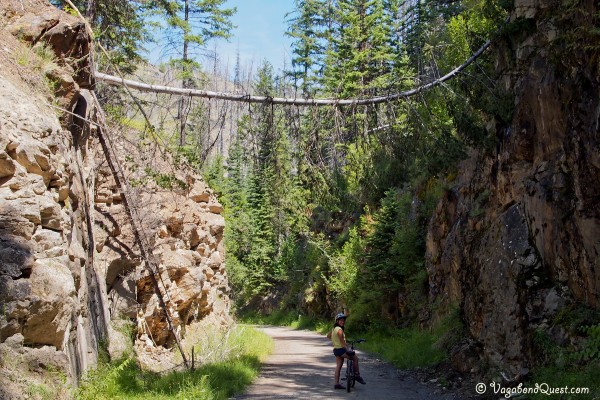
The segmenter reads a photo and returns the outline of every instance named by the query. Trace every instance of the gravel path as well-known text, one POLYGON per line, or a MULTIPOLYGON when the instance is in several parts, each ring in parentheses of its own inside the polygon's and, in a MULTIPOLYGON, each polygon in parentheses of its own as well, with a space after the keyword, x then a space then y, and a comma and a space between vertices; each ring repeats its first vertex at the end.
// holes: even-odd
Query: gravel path
MULTIPOLYGON (((269 326, 260 328, 274 339, 275 345, 273 354, 268 358, 258 379, 244 394, 235 397, 235 399, 316 399, 351 398, 385 399, 420 400, 453 400, 462 398, 457 394, 451 394, 432 383, 424 384, 409 374, 399 372, 395 367, 358 350, 361 374, 368 384, 364 385, 357 383, 351 392, 333 389, 335 361, 330 340, 311 331, 269 326)), ((342 376, 345 370, 345 365, 342 370, 342 376)))

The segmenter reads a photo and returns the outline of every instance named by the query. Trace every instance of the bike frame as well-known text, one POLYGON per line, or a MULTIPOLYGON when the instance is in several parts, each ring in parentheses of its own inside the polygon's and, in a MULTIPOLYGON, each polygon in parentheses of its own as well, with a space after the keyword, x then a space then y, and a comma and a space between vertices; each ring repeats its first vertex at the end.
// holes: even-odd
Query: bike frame
POLYGON ((353 363, 353 360, 349 359, 347 359, 346 376, 346 386, 347 392, 350 392, 355 383, 355 375, 353 363))
MULTIPOLYGON (((348 358, 346 362, 346 386, 347 392, 350 392, 352 387, 356 384, 355 378, 355 374, 354 365, 353 359, 348 358)), ((350 346, 351 351, 354 351, 354 343, 360 343, 365 341, 365 339, 359 339, 355 341, 346 341, 350 346)))

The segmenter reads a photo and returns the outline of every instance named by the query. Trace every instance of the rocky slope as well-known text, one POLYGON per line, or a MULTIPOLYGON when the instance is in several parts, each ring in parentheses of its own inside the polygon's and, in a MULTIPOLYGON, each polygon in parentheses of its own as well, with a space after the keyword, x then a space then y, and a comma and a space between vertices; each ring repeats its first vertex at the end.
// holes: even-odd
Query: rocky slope
POLYGON ((577 304, 597 309, 600 299, 600 139, 599 133, 600 95, 599 47, 594 35, 587 35, 597 21, 598 3, 590 0, 578 2, 569 6, 553 0, 516 0, 510 21, 521 26, 520 31, 509 36, 495 48, 496 66, 501 83, 515 100, 511 120, 506 124, 495 118, 489 125, 499 139, 495 154, 475 154, 462 165, 458 185, 446 193, 431 221, 427 243, 431 299, 447 305, 459 305, 472 340, 461 344, 454 352, 455 366, 467 372, 483 364, 506 371, 510 377, 526 373, 534 358, 533 339, 536 332, 544 332, 557 344, 577 343, 578 339, 556 323, 558 314, 568 314, 577 304))
MULTIPOLYGON (((172 337, 165 329, 164 313, 158 306, 155 290, 148 282, 121 202, 120 189, 115 185, 97 141, 94 125, 79 123, 74 114, 93 120, 97 112, 93 105, 91 93, 94 83, 90 76, 89 53, 90 39, 82 22, 40 0, 13 1, 1 0, 0 5, 0 206, 0 363, 0 398, 11 398, 31 386, 27 374, 40 370, 63 371, 73 384, 86 369, 95 364, 104 346, 113 357, 122 354, 128 340, 117 328, 133 323, 138 350, 151 354, 170 344, 172 337)), ((212 193, 192 171, 178 172, 185 185, 178 190, 163 189, 153 181, 135 189, 136 206, 143 216, 143 226, 159 259, 161 289, 180 335, 184 336, 186 325, 203 319, 224 325, 230 324, 227 279, 223 262, 223 219, 220 206, 212 193)), ((120 136, 115 135, 114 144, 123 160, 128 157, 133 166, 149 155, 137 145, 128 146, 125 132, 120 136)), ((158 172, 169 165, 168 160, 154 167, 158 172)), ((130 179, 139 178, 139 170, 132 169, 130 179)))

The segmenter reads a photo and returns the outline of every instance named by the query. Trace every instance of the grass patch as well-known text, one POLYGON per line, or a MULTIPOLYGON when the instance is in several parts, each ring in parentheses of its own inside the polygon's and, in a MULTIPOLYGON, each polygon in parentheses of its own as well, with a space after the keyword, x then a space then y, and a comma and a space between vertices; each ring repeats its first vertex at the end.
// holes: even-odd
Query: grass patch
POLYGON ((246 324, 264 325, 285 326, 295 329, 305 329, 315 331, 324 334, 333 327, 333 322, 327 322, 321 319, 315 317, 305 316, 292 311, 276 311, 268 315, 264 315, 259 313, 248 313, 238 316, 238 320, 239 320, 246 324))
POLYGON ((174 372, 163 375, 141 370, 133 359, 129 358, 117 362, 101 365, 95 370, 88 373, 76 394, 76 398, 84 400, 91 399, 202 399, 210 400, 225 399, 243 391, 256 377, 260 369, 262 359, 271 352, 273 345, 272 340, 265 334, 248 327, 237 326, 229 335, 228 344, 232 349, 229 357, 213 363, 206 363, 194 371, 174 372))
MULTIPOLYGON (((569 388, 569 393, 560 394, 561 399, 600 399, 600 346, 600 326, 596 312, 585 307, 569 307, 559 313, 555 321, 573 334, 585 339, 574 346, 572 342, 562 346, 558 344, 544 331, 537 331, 534 336, 533 345, 541 366, 533 369, 531 377, 527 386, 533 388, 537 384, 547 384, 549 389, 560 388, 569 388), (570 393, 570 389, 588 388, 590 393, 580 394, 570 393), (572 313, 566 313, 568 309, 572 313)), ((542 399, 548 397, 544 392, 530 395, 531 399, 542 399)))
MULTIPOLYGON (((545 367, 534 370, 531 382, 525 386, 530 387, 535 387, 535 384, 548 384, 549 388, 561 388, 568 387, 569 389, 576 388, 589 388, 589 394, 569 394, 555 395, 565 400, 588 399, 595 399, 600 398, 600 361, 596 361, 584 366, 570 366, 562 368, 556 367, 545 367)), ((528 398, 534 400, 546 399, 550 396, 540 393, 532 394, 528 398)))
POLYGON ((384 330, 380 332, 368 332, 362 336, 368 340, 361 344, 361 348, 367 351, 378 354, 382 358, 399 368, 406 369, 431 366, 438 364, 448 358, 448 350, 460 341, 464 334, 464 329, 458 313, 458 307, 449 313, 443 320, 430 329, 422 329, 416 326, 401 329, 389 330, 384 330))
POLYGON ((446 350, 435 345, 441 338, 434 333, 414 328, 407 328, 390 333, 392 334, 370 333, 363 336, 367 339, 367 342, 360 344, 362 348, 367 351, 379 354, 384 359, 390 362, 399 368, 406 369, 434 365, 442 361, 446 358, 446 350))

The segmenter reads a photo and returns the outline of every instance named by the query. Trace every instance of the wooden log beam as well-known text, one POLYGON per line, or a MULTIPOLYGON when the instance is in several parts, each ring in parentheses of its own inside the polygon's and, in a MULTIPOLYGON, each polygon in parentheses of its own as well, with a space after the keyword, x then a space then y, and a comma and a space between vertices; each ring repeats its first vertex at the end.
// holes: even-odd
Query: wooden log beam
POLYGON ((369 98, 357 99, 297 98, 258 96, 247 94, 241 94, 193 89, 187 89, 167 86, 147 84, 95 71, 94 75, 97 80, 113 85, 121 86, 145 92, 149 92, 170 94, 193 97, 198 97, 248 103, 257 103, 278 104, 302 106, 340 106, 344 105, 353 106, 378 104, 407 98, 433 88, 453 78, 477 59, 493 42, 489 40, 466 61, 445 75, 435 80, 407 91, 369 98))

